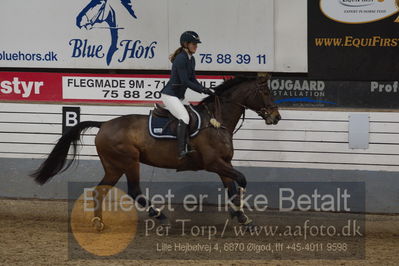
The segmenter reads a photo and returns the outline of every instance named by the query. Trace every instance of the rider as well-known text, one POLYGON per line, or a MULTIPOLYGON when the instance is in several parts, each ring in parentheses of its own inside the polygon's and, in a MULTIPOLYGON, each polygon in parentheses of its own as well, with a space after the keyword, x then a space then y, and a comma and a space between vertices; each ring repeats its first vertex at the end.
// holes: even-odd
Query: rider
POLYGON ((200 93, 204 93, 209 95, 213 94, 211 90, 202 86, 195 77, 195 60, 193 55, 197 49, 197 44, 201 42, 198 34, 193 31, 185 31, 180 38, 180 46, 170 57, 172 64, 171 76, 169 81, 161 91, 162 95, 161 99, 166 107, 174 117, 178 119, 177 135, 179 154, 179 159, 184 158, 189 153, 187 145, 188 134, 187 130, 189 122, 189 115, 184 105, 189 103, 184 100, 187 88, 189 88, 200 93))

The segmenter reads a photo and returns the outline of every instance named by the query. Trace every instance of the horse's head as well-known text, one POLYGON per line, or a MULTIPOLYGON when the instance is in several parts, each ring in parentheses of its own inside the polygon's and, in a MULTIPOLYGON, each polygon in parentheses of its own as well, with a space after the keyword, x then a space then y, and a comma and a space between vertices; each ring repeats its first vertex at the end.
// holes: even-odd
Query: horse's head
POLYGON ((252 110, 256 112, 259 116, 263 118, 268 125, 273 124, 277 124, 281 120, 281 116, 278 110, 278 106, 274 103, 268 85, 268 77, 258 77, 248 81, 241 84, 242 88, 240 92, 242 99, 242 104, 252 110))
POLYGON ((109 0, 93 0, 79 13, 76 19, 76 25, 80 28, 85 27, 83 28, 89 29, 88 30, 93 28, 94 24, 100 23, 104 21, 108 15, 109 10, 109 6, 107 2, 109 0))
MULTIPOLYGON (((268 77, 257 77, 257 79, 245 77, 238 77, 228 80, 214 88, 216 94, 224 103, 233 103, 252 110, 254 111, 265 120, 266 124, 277 124, 281 118, 277 105, 273 103, 271 93, 268 87, 268 77)), ((217 98, 210 96, 202 100, 200 104, 206 104, 211 103, 217 98)))

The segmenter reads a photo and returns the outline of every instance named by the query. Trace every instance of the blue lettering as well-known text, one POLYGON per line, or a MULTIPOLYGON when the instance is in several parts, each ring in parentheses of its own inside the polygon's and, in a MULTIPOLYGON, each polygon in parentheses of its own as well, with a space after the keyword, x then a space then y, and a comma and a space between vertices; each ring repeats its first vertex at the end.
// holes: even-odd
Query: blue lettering
POLYGON ((146 54, 146 58, 152 59, 152 57, 153 59, 155 55, 155 51, 154 51, 156 47, 157 42, 155 41, 154 41, 150 44, 151 45, 147 47, 146 54))
POLYGON ((70 46, 73 45, 73 48, 72 57, 77 58, 75 57, 80 57, 82 53, 81 48, 82 44, 82 40, 78 39, 73 39, 71 40, 70 40, 69 44, 70 46))
MULTIPOLYGON (((135 53, 135 57, 137 58, 141 58, 143 56, 145 48, 144 47, 140 45, 140 47, 139 45, 135 53)), ((140 41, 136 41, 135 45, 137 42, 141 43, 140 41)))
POLYGON ((124 62, 127 57, 132 58, 134 58, 134 52, 136 48, 137 42, 139 41, 134 42, 132 46, 129 45, 134 41, 130 40, 123 40, 120 42, 120 46, 124 47, 124 50, 122 58, 118 59, 118 62, 124 62), (130 54, 128 57, 128 53, 130 52, 130 54))
POLYGON ((101 53, 101 52, 103 48, 103 47, 104 46, 100 45, 96 47, 95 52, 95 57, 99 58, 103 58, 104 57, 104 53, 101 53))
POLYGON ((157 42, 153 41, 149 46, 146 46, 142 45, 142 41, 138 40, 134 41, 130 40, 123 40, 119 43, 123 50, 123 54, 122 57, 118 59, 118 62, 123 62, 128 58, 137 58, 137 59, 141 58, 150 59, 154 57, 155 55, 155 50, 157 42))
POLYGON ((89 44, 87 39, 83 40, 79 39, 71 39, 69 43, 70 46, 73 46, 72 57, 77 58, 79 57, 84 58, 94 58, 92 57, 98 58, 102 58, 106 55, 102 52, 103 48, 103 45, 93 45, 89 44))

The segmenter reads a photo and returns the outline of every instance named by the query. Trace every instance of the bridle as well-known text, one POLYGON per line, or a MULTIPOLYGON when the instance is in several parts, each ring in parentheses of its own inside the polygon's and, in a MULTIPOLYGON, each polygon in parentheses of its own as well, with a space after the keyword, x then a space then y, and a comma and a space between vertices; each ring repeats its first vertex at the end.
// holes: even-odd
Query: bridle
POLYGON ((267 119, 271 114, 272 113, 278 109, 278 106, 275 104, 266 104, 266 102, 267 102, 265 97, 267 97, 266 93, 262 91, 264 86, 266 85, 266 82, 258 82, 257 84, 256 91, 257 95, 259 95, 263 100, 264 106, 259 109, 260 110, 255 111, 258 115, 264 119, 267 119))
MULTIPOLYGON (((262 82, 258 82, 255 89, 256 95, 262 97, 263 101, 265 105, 258 110, 254 110, 261 118, 265 120, 269 117, 270 117, 273 112, 279 108, 276 104, 266 104, 266 100, 265 97, 266 97, 265 93, 262 93, 263 87, 266 84, 262 82)), ((214 112, 215 114, 215 118, 220 119, 219 121, 221 121, 221 110, 220 112, 221 105, 219 97, 220 96, 214 95, 215 99, 215 108, 214 112)), ((233 135, 237 133, 242 127, 244 123, 245 119, 246 110, 251 108, 247 106, 240 103, 234 102, 230 102, 232 103, 240 106, 244 108, 243 114, 241 119, 241 123, 239 127, 238 128, 234 130, 233 135)))

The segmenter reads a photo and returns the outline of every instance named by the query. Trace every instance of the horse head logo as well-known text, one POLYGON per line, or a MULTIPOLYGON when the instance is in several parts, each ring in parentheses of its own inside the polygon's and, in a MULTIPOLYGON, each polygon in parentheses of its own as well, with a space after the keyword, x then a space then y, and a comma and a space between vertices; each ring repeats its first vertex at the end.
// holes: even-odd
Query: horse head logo
MULTIPOLYGON (((118 36, 118 30, 123 28, 118 27, 116 19, 116 14, 115 10, 110 2, 113 0, 92 0, 78 15, 76 19, 76 23, 77 27, 81 28, 85 28, 86 30, 97 29, 109 29, 111 34, 111 44, 108 50, 106 59, 107 65, 109 65, 115 52, 119 49, 117 48, 118 36), (105 22, 108 26, 104 27, 100 26, 95 26, 96 24, 100 24, 105 22)), ((134 0, 118 0, 127 10, 132 17, 137 19, 137 18, 133 9, 132 2, 134 0)))

